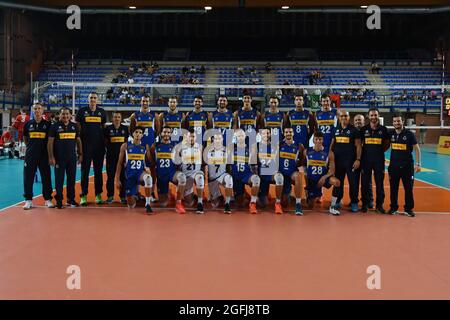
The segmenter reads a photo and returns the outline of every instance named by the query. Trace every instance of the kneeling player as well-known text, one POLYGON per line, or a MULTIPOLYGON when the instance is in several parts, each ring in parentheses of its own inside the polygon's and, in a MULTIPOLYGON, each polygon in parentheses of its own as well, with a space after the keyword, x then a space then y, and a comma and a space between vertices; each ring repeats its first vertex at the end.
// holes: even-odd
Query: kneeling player
POLYGON ((302 174, 299 170, 300 167, 303 170, 301 166, 303 162, 302 160, 303 156, 304 148, 302 144, 296 144, 293 138, 294 136, 293 127, 285 127, 284 132, 285 142, 279 147, 279 171, 283 176, 284 180, 283 191, 283 196, 287 203, 291 190, 291 185, 294 184, 294 190, 296 202, 295 209, 295 215, 303 215, 301 203, 302 189, 303 189, 302 174))
POLYGON ((162 129, 161 136, 161 141, 152 145, 150 152, 151 162, 152 166, 156 167, 157 179, 157 186, 159 202, 162 207, 167 207, 169 188, 169 181, 178 186, 177 187, 177 192, 176 209, 178 213, 183 214, 186 212, 184 207, 182 201, 186 184, 186 175, 180 171, 176 171, 176 167, 172 157, 174 157, 173 152, 175 145, 171 140, 172 132, 172 128, 166 126, 162 129))
POLYGON ((232 172, 235 198, 237 199, 238 203, 242 204, 242 199, 245 189, 245 184, 251 185, 251 200, 249 206, 249 210, 251 214, 257 214, 256 203, 260 185, 260 178, 257 174, 256 153, 256 147, 251 150, 247 145, 245 132, 241 129, 237 129, 235 133, 236 145, 231 153, 232 159, 232 172))
POLYGON ((227 171, 227 166, 226 162, 227 158, 226 149, 223 143, 223 137, 220 133, 212 136, 212 142, 207 153, 208 175, 208 183, 210 198, 214 206, 218 206, 218 199, 221 195, 220 186, 221 184, 225 189, 225 200, 224 213, 231 214, 230 201, 233 189, 233 180, 231 175, 227 171))
POLYGON ((149 153, 145 146, 141 145, 141 141, 144 131, 144 127, 136 126, 132 132, 133 140, 132 142, 123 143, 120 149, 119 158, 115 178, 115 183, 119 191, 121 186, 120 177, 122 167, 125 167, 127 204, 129 208, 135 208, 139 185, 143 184, 145 188, 146 210, 147 214, 152 214, 153 211, 150 205, 151 201, 152 178, 150 168, 145 166, 145 160, 150 158, 149 153))
POLYGON ((278 170, 278 144, 272 145, 270 140, 271 132, 270 128, 264 128, 260 130, 261 141, 258 145, 258 161, 259 175, 261 179, 261 186, 259 192, 259 196, 260 202, 263 207, 267 204, 267 198, 270 188, 270 184, 275 183, 276 196, 275 209, 275 214, 282 214, 283 212, 281 204, 281 199, 284 182, 283 175, 278 170))
MULTIPOLYGON (((323 134, 320 132, 316 132, 314 136, 314 145, 313 149, 309 151, 305 150, 305 155, 307 163, 307 199, 308 205, 311 209, 314 203, 314 199, 322 196, 322 187, 329 188, 332 186, 340 187, 340 181, 333 176, 335 171, 334 156, 333 152, 331 150, 327 153, 323 149, 323 134)), ((339 215, 340 213, 334 206, 330 206, 329 212, 334 215, 339 215)))
POLYGON ((190 128, 188 133, 184 135, 182 143, 175 146, 174 157, 176 164, 181 166, 181 171, 186 177, 186 184, 184 194, 184 198, 190 207, 193 203, 193 187, 195 182, 197 193, 197 209, 196 211, 199 215, 204 213, 203 202, 203 192, 205 184, 205 178, 203 170, 202 153, 202 146, 196 142, 196 137, 194 129, 190 128))

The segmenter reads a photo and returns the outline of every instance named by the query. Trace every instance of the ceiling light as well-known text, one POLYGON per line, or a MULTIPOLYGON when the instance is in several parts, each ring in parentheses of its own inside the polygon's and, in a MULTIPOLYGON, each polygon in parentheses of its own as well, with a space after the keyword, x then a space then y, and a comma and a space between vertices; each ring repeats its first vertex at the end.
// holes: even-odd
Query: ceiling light
POLYGON ((289 6, 282 6, 281 9, 287 10, 288 8, 289 10, 289 6))
POLYGON ((136 9, 136 6, 129 6, 128 8, 132 10, 136 9))
POLYGON ((211 6, 210 6, 205 6, 204 9, 208 11, 213 9, 212 8, 211 6))

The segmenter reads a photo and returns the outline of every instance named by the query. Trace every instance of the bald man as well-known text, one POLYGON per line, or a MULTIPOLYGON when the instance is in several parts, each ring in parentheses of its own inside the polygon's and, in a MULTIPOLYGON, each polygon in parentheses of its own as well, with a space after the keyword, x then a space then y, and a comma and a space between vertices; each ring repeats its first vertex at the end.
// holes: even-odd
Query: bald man
MULTIPOLYGON (((358 129, 361 133, 361 128, 365 126, 365 119, 364 115, 360 114, 358 114, 354 116, 353 121, 354 127, 358 129)), ((373 209, 374 205, 373 196, 372 183, 372 179, 370 179, 369 183, 369 187, 368 192, 369 190, 369 200, 370 198, 369 205, 368 204, 369 209, 373 209)), ((360 181, 361 175, 361 168, 359 168, 355 171, 356 187, 359 192, 360 181)), ((361 196, 362 194, 362 187, 361 189, 361 196)))
POLYGON ((339 117, 340 127, 336 127, 330 148, 334 152, 335 160, 335 177, 340 181, 340 185, 333 188, 331 206, 338 210, 341 206, 341 201, 343 197, 343 189, 345 176, 347 176, 349 187, 349 191, 351 202, 351 212, 359 212, 358 201, 358 190, 356 185, 355 172, 360 166, 362 149, 360 132, 350 123, 350 117, 349 112, 345 110, 341 110, 339 117))

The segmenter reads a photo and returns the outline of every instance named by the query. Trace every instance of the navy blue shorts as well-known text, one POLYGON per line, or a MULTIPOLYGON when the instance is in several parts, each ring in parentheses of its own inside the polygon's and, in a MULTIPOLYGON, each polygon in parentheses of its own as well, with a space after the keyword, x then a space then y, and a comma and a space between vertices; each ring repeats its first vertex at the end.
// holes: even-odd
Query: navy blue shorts
POLYGON ((137 175, 133 175, 126 178, 126 195, 129 196, 137 195, 139 186, 141 183, 140 179, 141 175, 141 174, 137 175))
POLYGON ((157 188, 158 194, 162 194, 163 195, 168 194, 169 190, 169 183, 172 182, 175 174, 175 172, 164 175, 157 175, 157 188))
MULTIPOLYGON (((317 198, 322 196, 322 188, 317 186, 318 180, 308 178, 307 181, 307 185, 306 189, 307 193, 307 197, 308 199, 312 199, 317 198)), ((323 187, 329 189, 331 186, 330 181, 330 177, 328 177, 325 181, 323 185, 323 187)))
POLYGON ((241 195, 244 193, 245 189, 245 185, 248 184, 248 183, 250 179, 253 174, 252 172, 246 172, 242 173, 237 176, 233 176, 233 188, 235 196, 237 195, 241 195))

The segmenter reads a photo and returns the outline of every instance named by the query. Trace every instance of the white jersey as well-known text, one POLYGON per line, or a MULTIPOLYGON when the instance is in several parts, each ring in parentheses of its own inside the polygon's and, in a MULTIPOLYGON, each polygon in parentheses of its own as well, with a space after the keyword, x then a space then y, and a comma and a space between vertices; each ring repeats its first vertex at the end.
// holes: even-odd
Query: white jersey
POLYGON ((193 175, 197 172, 201 171, 202 161, 202 146, 197 143, 196 142, 193 146, 189 145, 182 145, 180 152, 181 164, 181 168, 182 172, 189 176, 193 175))
POLYGON ((226 173, 226 164, 227 156, 225 147, 221 147, 223 148, 217 150, 213 149, 209 150, 207 155, 208 157, 207 161, 208 165, 208 181, 213 181, 220 177, 226 173))

